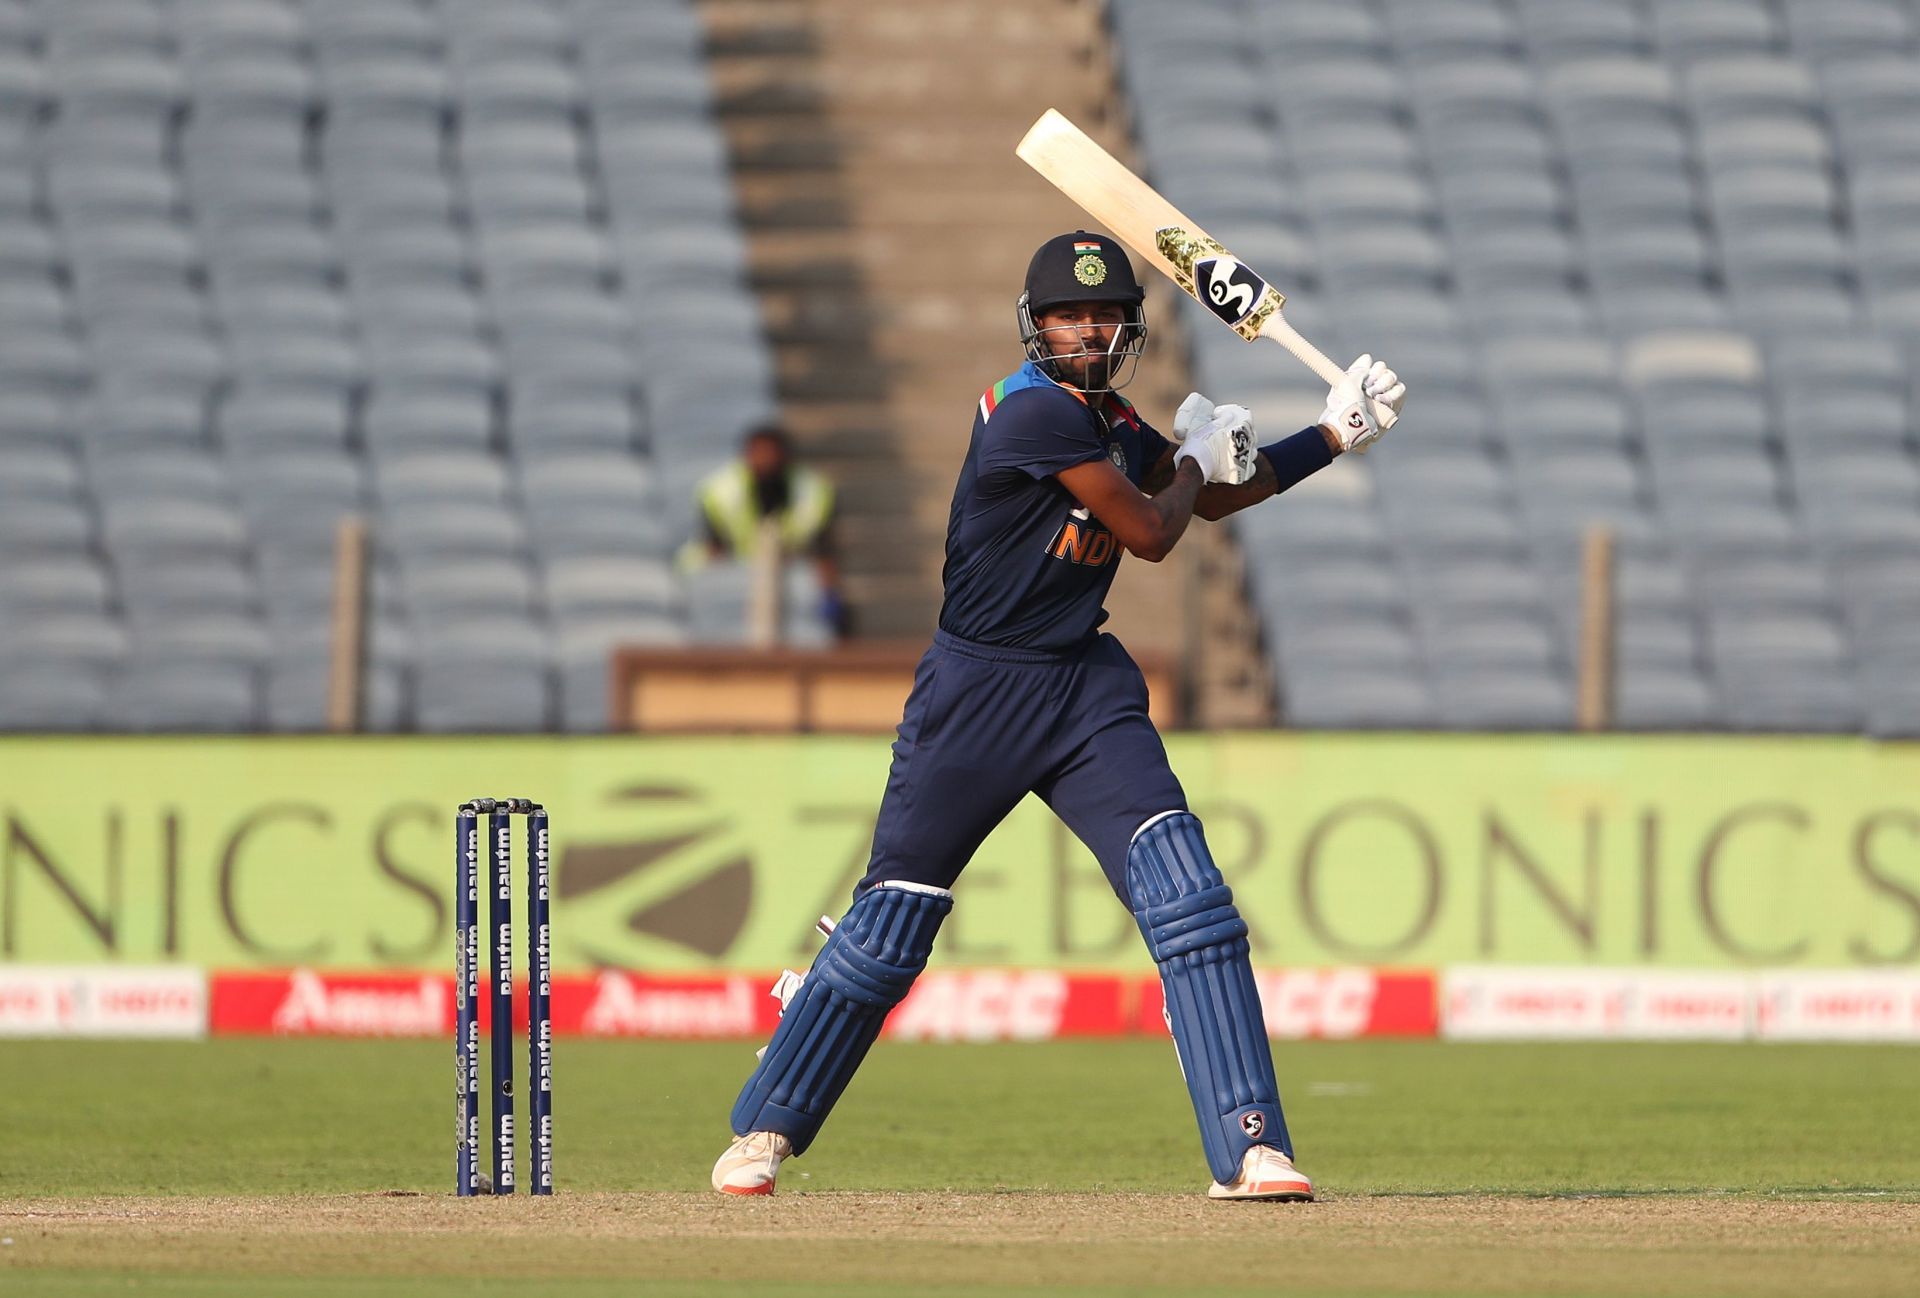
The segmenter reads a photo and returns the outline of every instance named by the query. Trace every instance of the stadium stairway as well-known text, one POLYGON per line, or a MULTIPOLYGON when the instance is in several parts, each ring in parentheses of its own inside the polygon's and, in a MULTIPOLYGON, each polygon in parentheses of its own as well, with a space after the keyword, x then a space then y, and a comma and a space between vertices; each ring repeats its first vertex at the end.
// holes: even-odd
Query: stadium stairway
MULTIPOLYGON (((775 347, 780 405, 804 452, 839 483, 845 572, 860 635, 878 638, 923 638, 937 615, 942 542, 952 486, 978 391, 1017 361, 1012 305, 1026 262, 1042 232, 1078 227, 1086 218, 1013 158, 1012 144, 1044 107, 1060 107, 1126 157, 1126 134, 1099 4, 1082 0, 958 0, 939 6, 877 6, 862 0, 702 0, 718 110, 729 141, 752 272, 775 347)), ((1198 659, 1190 705, 1196 719, 1219 725, 1269 721, 1271 692, 1253 628, 1234 596, 1238 558, 1224 529, 1199 528, 1168 564, 1131 563, 1112 597, 1113 627, 1136 650, 1198 659)), ((1188 389, 1185 348, 1165 285, 1149 283, 1149 359, 1128 393, 1153 418, 1164 420, 1188 389)))

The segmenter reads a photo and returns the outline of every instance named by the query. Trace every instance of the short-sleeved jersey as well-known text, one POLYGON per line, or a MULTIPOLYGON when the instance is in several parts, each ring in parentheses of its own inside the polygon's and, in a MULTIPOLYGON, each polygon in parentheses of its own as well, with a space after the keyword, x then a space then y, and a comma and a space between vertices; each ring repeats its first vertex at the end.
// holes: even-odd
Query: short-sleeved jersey
POLYGON ((1124 399, 1110 393, 1093 404, 1077 390, 1061 386, 1030 362, 986 391, 978 404, 969 446, 951 504, 943 577, 944 597, 938 625, 950 634, 983 644, 1062 651, 1084 643, 1107 617, 1103 605, 1122 553, 1118 541, 1055 477, 1060 471, 1099 458, 1108 458, 1137 486, 1170 446, 1124 399))

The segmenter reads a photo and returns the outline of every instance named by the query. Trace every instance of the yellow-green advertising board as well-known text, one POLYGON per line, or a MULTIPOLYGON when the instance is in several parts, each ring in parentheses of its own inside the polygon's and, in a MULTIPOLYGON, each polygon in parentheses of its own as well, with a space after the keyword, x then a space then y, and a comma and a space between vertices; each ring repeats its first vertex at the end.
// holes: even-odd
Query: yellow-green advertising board
MULTIPOLYGON (((865 860, 889 747, 875 738, 615 738, 587 739, 405 738, 18 738, 0 742, 0 961, 45 963, 180 960, 211 966, 436 967, 449 964, 454 805, 474 795, 535 796, 553 811, 556 961, 562 970, 614 965, 652 970, 765 969, 808 959, 815 915, 839 913, 865 860)), ((1871 966, 1920 962, 1920 747, 1849 739, 1498 737, 1235 734, 1174 737, 1171 755, 1252 928, 1262 964, 1436 966, 1454 962, 1647 964, 1692 967, 1871 966)), ((1036 800, 1029 799, 984 846, 960 883, 941 953, 948 964, 1114 968, 1139 964, 1136 932, 1091 858, 1036 800)))

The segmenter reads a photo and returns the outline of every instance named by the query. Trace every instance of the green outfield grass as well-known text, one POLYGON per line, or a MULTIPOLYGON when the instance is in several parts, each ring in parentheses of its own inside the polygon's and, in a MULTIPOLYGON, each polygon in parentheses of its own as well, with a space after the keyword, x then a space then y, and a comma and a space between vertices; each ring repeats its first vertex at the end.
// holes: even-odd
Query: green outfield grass
POLYGON ((453 1202, 451 1043, 225 1040, 199 1044, 9 1043, 0 1048, 0 1090, 7 1102, 0 1202, 0 1286, 19 1293, 286 1294, 721 1294, 1174 1295, 1262 1285, 1338 1294, 1908 1293, 1920 1266, 1920 1052, 1906 1048, 1676 1045, 1474 1045, 1410 1042, 1281 1044, 1276 1053, 1301 1162, 1325 1192, 1312 1208, 1206 1204, 1197 1134, 1166 1042, 878 1047, 814 1152, 786 1167, 777 1199, 742 1204, 706 1192, 708 1166, 727 1138, 726 1109, 753 1060, 748 1046, 561 1041, 556 1063, 557 1196, 550 1201, 453 1202))

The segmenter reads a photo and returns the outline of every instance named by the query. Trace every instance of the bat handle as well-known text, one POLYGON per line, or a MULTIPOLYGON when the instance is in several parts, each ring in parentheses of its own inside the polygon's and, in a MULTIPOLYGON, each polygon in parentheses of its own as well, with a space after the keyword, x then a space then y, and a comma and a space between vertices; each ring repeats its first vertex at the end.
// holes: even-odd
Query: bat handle
MULTIPOLYGON (((1294 329, 1280 311, 1274 311, 1262 325, 1259 334, 1280 344, 1331 386, 1339 382, 1345 371, 1294 329)), ((1390 429, 1397 421, 1398 415, 1392 408, 1378 401, 1370 403, 1378 425, 1383 430, 1390 429)))

